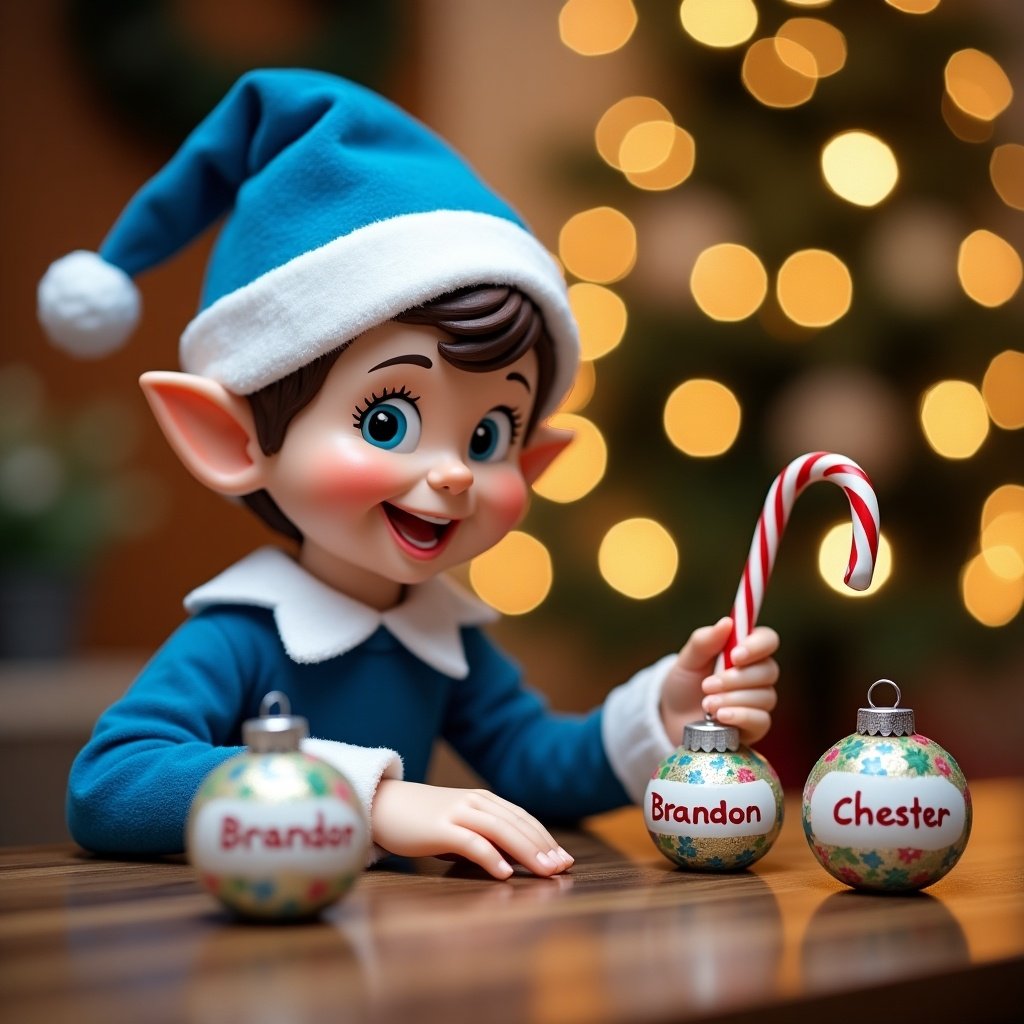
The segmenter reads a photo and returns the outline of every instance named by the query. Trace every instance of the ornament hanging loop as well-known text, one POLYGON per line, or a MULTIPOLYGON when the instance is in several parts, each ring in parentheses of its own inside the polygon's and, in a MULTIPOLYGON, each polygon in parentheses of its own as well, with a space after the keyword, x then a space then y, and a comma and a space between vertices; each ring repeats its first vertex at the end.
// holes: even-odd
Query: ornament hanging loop
POLYGON ((896 683, 889 679, 884 678, 875 681, 868 689, 867 696, 869 706, 873 709, 882 707, 885 708, 898 708, 901 700, 901 693, 900 689, 896 683), (877 705, 872 699, 872 693, 876 687, 883 684, 891 687, 895 692, 895 701, 890 705, 877 705))
POLYGON ((290 701, 287 695, 281 691, 275 691, 268 692, 261 700, 259 711, 259 716, 262 718, 272 717, 272 710, 276 704, 278 709, 277 716, 289 716, 291 713, 290 701))

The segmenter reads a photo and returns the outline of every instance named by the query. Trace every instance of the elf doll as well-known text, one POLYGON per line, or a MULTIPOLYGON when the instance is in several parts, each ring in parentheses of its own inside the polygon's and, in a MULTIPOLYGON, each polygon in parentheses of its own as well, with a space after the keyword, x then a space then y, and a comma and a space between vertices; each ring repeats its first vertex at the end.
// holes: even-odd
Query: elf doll
POLYGON ((350 82, 312 71, 274 70, 248 73, 128 205, 97 253, 75 252, 52 265, 39 286, 40 319, 53 341, 80 354, 100 355, 124 341, 139 319, 133 276, 175 253, 220 217, 224 220, 207 269, 200 309, 180 338, 181 372, 146 372, 140 382, 162 430, 188 470, 208 488, 244 502, 296 547, 259 549, 186 597, 187 619, 155 655, 123 698, 104 713, 70 772, 67 818, 75 840, 97 853, 150 854, 181 851, 190 801, 207 773, 240 750, 240 729, 269 690, 284 691, 317 735, 304 747, 348 775, 371 821, 374 855, 459 855, 506 879, 516 862, 539 876, 555 875, 573 863, 542 822, 578 818, 640 799, 652 770, 676 745, 684 724, 709 709, 753 743, 766 733, 775 701, 776 634, 762 627, 732 653, 735 668, 709 675, 731 629, 728 618, 695 631, 683 648, 621 684, 589 715, 553 714, 481 628, 494 614, 443 575, 496 544, 525 514, 530 484, 570 440, 544 423, 572 384, 578 361, 577 334, 558 267, 517 216, 443 141, 388 101, 350 82), (450 789, 425 785, 432 745, 443 736, 494 791, 450 789))

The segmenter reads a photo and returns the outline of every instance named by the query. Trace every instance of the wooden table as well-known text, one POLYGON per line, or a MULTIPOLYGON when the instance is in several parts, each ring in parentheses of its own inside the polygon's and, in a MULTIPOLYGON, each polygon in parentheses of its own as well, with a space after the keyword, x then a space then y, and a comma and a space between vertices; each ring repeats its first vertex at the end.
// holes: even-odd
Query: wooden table
POLYGON ((635 808, 589 820, 581 829, 557 833, 578 859, 572 874, 547 881, 518 874, 507 883, 493 882, 468 867, 431 860, 373 870, 320 922, 282 927, 234 923, 200 890, 184 862, 117 862, 93 858, 64 845, 0 850, 0 1019, 16 1022, 168 1021, 227 1022, 377 1021, 422 1024, 437 1021, 631 1022, 681 1020, 820 1021, 825 1014, 926 1022, 1024 1019, 1024 891, 1024 781, 986 781, 974 785, 975 831, 960 865, 926 894, 901 897, 858 894, 846 890, 816 864, 801 836, 797 800, 790 800, 783 834, 770 854, 751 871, 729 876, 692 875, 675 870, 654 850, 635 808))

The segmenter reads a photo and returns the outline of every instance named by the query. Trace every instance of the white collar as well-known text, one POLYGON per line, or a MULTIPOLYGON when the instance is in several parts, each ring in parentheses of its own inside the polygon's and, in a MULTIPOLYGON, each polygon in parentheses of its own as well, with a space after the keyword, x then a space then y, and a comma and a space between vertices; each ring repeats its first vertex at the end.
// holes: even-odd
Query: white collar
POLYGON ((193 614, 217 604, 242 604, 271 609, 285 651, 296 663, 318 663, 348 652, 366 640, 382 625, 423 662, 452 678, 465 678, 469 672, 459 627, 495 621, 496 612, 443 576, 408 588, 405 599, 395 607, 381 613, 319 581, 278 548, 260 548, 186 596, 184 605, 193 614))

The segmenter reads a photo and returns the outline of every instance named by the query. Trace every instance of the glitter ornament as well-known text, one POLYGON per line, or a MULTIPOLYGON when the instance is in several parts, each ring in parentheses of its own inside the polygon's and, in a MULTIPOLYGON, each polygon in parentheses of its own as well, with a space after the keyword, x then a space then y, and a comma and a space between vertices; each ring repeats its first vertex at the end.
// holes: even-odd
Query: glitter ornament
POLYGON ((741 869, 757 861, 770 849, 781 829, 783 817, 783 794, 777 775, 765 758, 739 743, 738 730, 708 718, 704 721, 686 725, 682 745, 660 763, 648 785, 644 800, 645 823, 655 845, 670 861, 687 870, 715 872, 741 869))
POLYGON ((819 863, 837 879, 857 889, 898 892, 922 889, 941 879, 958 861, 968 841, 972 820, 971 798, 965 779, 954 758, 935 742, 916 732, 913 710, 899 707, 901 695, 896 683, 882 679, 868 688, 868 707, 858 710, 857 731, 834 744, 815 764, 804 787, 802 815, 805 835, 819 863), (883 683, 895 690, 895 704, 881 708, 872 701, 872 692, 883 683))
POLYGON ((242 916, 282 920, 311 917, 346 894, 365 865, 369 844, 369 828, 362 808, 345 776, 324 761, 299 750, 301 741, 309 734, 306 719, 291 715, 287 696, 274 690, 262 699, 260 717, 243 722, 243 738, 249 750, 230 758, 207 776, 192 803, 187 829, 188 854, 204 886, 225 905, 242 916), (279 714, 270 714, 276 704, 279 714))

